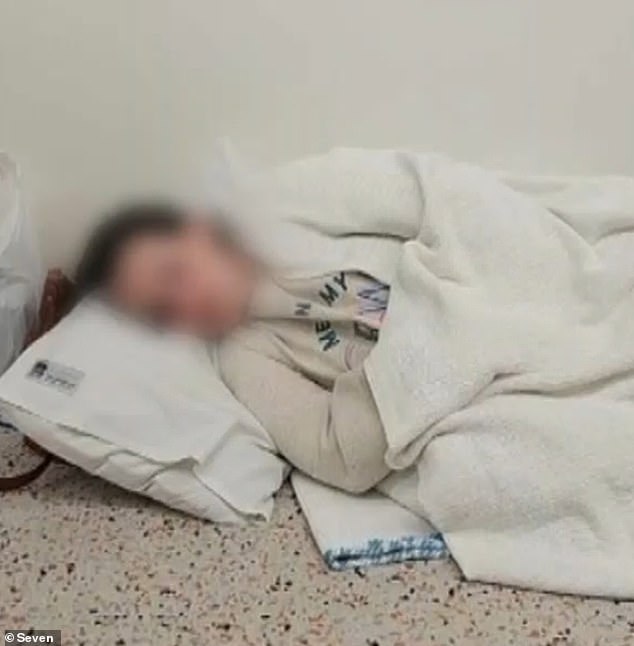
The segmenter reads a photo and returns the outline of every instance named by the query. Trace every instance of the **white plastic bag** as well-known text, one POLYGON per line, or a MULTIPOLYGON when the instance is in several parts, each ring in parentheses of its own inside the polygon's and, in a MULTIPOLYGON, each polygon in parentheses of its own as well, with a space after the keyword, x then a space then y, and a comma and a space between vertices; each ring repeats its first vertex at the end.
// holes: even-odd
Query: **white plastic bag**
POLYGON ((41 260, 31 222, 25 209, 20 189, 19 170, 8 154, 0 152, 0 374, 4 371, 17 356, 22 349, 27 332, 37 316, 37 310, 44 277, 41 260))

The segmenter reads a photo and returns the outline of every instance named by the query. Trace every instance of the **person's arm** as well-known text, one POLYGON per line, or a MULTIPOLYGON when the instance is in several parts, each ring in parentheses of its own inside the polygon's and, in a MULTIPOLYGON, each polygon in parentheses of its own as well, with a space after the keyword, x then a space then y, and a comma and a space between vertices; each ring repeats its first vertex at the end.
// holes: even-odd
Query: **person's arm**
POLYGON ((281 362, 249 348, 228 342, 220 350, 221 373, 227 384, 237 398, 251 410, 271 436, 279 451, 293 466, 322 482, 352 492, 363 492, 373 487, 390 472, 383 459, 387 446, 379 415, 363 371, 361 367, 343 374, 337 378, 332 392, 323 388, 281 362))

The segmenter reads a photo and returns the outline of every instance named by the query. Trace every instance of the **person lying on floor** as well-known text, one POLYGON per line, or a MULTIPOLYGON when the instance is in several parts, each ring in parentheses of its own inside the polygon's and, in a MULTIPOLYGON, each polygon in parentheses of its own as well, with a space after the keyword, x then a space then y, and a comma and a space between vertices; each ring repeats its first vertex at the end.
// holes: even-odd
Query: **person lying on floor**
POLYGON ((100 293, 117 307, 152 324, 219 341, 219 369, 224 380, 237 399, 247 406, 270 434, 280 454, 296 468, 325 483, 354 493, 372 488, 390 472, 383 459, 388 447, 378 412, 362 364, 376 342, 389 297, 389 288, 368 275, 331 268, 333 272, 310 279, 287 279, 259 263, 219 227, 197 221, 175 207, 160 204, 130 206, 105 219, 92 234, 77 269, 76 280, 79 294, 100 293))

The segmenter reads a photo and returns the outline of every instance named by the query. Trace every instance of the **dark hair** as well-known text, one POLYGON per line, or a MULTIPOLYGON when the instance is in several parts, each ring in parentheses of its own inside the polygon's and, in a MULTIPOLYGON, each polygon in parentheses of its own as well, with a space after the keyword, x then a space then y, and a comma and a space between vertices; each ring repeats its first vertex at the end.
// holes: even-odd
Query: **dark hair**
POLYGON ((114 212, 98 225, 89 238, 75 272, 75 279, 78 295, 84 296, 106 285, 112 275, 118 255, 126 244, 136 237, 146 235, 167 235, 177 232, 183 226, 184 218, 182 211, 172 205, 160 203, 142 203, 127 206, 114 212))

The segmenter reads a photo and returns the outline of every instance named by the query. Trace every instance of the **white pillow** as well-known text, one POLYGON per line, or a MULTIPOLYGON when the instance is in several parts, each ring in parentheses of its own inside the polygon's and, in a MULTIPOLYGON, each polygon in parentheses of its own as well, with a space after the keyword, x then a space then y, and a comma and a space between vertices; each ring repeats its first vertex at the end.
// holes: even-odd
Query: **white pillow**
POLYGON ((22 349, 26 335, 30 326, 35 319, 43 277, 40 259, 30 220, 25 209, 20 189, 18 168, 7 154, 0 152, 0 374, 6 368, 22 349))
POLYGON ((30 348, 0 378, 0 397, 4 412, 22 432, 53 453, 95 475, 189 513, 212 520, 235 521, 249 517, 269 518, 273 505, 273 496, 287 474, 287 466, 276 454, 271 439, 249 411, 234 398, 217 375, 206 347, 202 342, 152 331, 121 317, 98 302, 85 302, 30 348))

